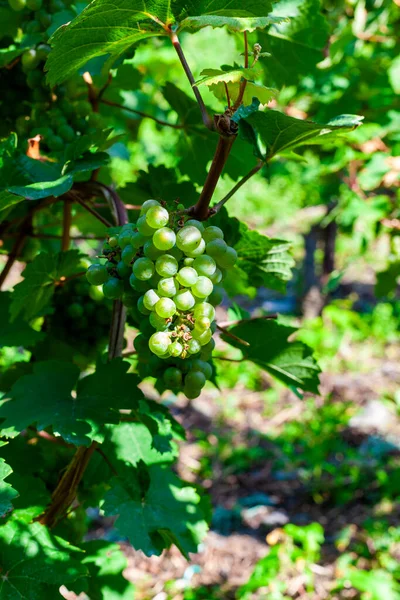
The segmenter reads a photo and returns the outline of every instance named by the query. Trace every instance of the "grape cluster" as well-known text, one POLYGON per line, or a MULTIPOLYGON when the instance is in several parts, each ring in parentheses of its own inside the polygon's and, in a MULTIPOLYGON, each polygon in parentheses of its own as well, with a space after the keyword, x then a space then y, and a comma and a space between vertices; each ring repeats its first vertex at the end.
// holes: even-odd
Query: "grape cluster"
POLYGON ((115 299, 120 298, 136 318, 141 333, 134 341, 139 358, 148 358, 148 374, 157 375, 162 371, 162 380, 166 388, 174 390, 182 389, 189 398, 197 397, 205 383, 212 375, 210 360, 214 344, 212 337, 215 327, 215 306, 222 301, 222 289, 218 284, 222 281, 226 269, 233 267, 237 258, 236 251, 225 243, 222 229, 215 226, 205 226, 197 220, 190 219, 185 222, 176 212, 170 212, 161 203, 151 199, 143 203, 138 221, 123 226, 117 234, 110 236, 103 249, 103 255, 108 261, 104 264, 98 263, 90 266, 87 272, 87 280, 94 285, 102 285, 105 297, 115 299), (157 360, 150 360, 154 354, 157 360))
POLYGON ((95 133, 99 128, 103 129, 103 119, 93 108, 88 99, 87 85, 79 75, 73 77, 61 86, 51 90, 46 82, 44 66, 51 48, 47 43, 52 24, 60 24, 65 20, 70 20, 71 10, 75 11, 72 0, 8 0, 11 8, 21 13, 21 25, 25 41, 35 41, 34 47, 28 47, 21 56, 19 61, 6 75, 10 81, 4 85, 5 93, 10 89, 10 98, 1 103, 1 108, 4 108, 3 116, 9 124, 9 129, 17 132, 22 140, 41 135, 41 152, 53 154, 64 152, 66 145, 74 142, 79 135, 95 133), (19 89, 24 102, 14 103, 15 87, 19 89))
POLYGON ((79 340, 79 351, 86 356, 93 354, 97 347, 104 347, 108 338, 111 316, 111 305, 104 297, 100 288, 90 286, 87 282, 76 279, 58 287, 54 295, 54 313, 46 319, 46 326, 48 330, 54 337, 72 345, 76 347, 76 341, 79 340))

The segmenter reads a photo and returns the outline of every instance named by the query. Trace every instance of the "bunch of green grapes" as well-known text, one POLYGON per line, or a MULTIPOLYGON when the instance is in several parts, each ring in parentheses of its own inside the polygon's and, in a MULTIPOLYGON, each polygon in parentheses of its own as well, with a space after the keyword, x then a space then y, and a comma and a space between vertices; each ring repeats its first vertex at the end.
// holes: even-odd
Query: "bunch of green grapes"
POLYGON ((214 345, 212 338, 215 327, 215 306, 222 302, 223 294, 220 285, 226 270, 234 266, 237 258, 236 251, 225 243, 222 229, 214 226, 204 226, 201 222, 191 219, 185 222, 174 212, 170 213, 163 205, 155 200, 147 200, 143 205, 137 222, 124 225, 117 234, 110 236, 103 249, 103 255, 108 261, 104 264, 98 263, 90 266, 86 277, 92 285, 103 285, 103 293, 107 298, 120 299, 129 308, 139 324, 141 334, 134 340, 139 359, 143 357, 149 374, 157 375, 161 372, 165 387, 174 390, 182 389, 189 398, 197 397, 205 383, 212 375, 211 356, 214 345), (155 354, 156 360, 150 360, 155 354))
MULTIPOLYGON (((40 134, 41 138, 41 150, 50 153, 64 152, 66 145, 74 142, 77 136, 94 133, 104 125, 100 115, 94 111, 88 99, 88 90, 83 78, 78 75, 73 77, 63 85, 53 89, 47 85, 44 70, 44 65, 51 48, 47 43, 52 22, 61 23, 64 19, 71 20, 71 2, 67 0, 9 0, 9 4, 12 9, 21 12, 23 39, 36 41, 35 47, 27 48, 22 54, 18 63, 10 70, 12 79, 17 79, 19 87, 25 84, 25 91, 19 95, 25 100, 21 103, 10 102, 4 103, 4 116, 10 124, 10 130, 16 130, 22 141, 40 134), (63 13, 63 18, 59 18, 57 13, 63 13)), ((15 86, 5 86, 11 88, 15 96, 15 86)))
POLYGON ((54 297, 54 311, 45 322, 50 333, 56 338, 75 346, 78 339, 81 354, 90 355, 98 348, 105 346, 108 338, 111 319, 111 304, 105 298, 100 288, 91 286, 84 280, 74 279, 57 288, 54 297))

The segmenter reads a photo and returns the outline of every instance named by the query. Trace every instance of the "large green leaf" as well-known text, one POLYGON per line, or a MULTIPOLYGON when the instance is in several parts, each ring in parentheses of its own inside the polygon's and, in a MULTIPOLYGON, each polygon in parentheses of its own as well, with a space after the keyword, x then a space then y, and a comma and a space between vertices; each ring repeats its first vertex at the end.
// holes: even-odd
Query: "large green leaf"
POLYGON ((42 332, 36 331, 31 327, 24 320, 18 319, 11 323, 9 317, 9 309, 11 302, 12 295, 8 292, 0 292, 0 314, 2 315, 2 319, 0 323, 0 348, 6 346, 11 347, 20 346, 28 348, 33 346, 42 339, 43 339, 44 335, 42 332))
POLYGON ((61 597, 59 590, 61 584, 67 584, 87 575, 87 567, 81 563, 83 553, 60 538, 50 534, 48 530, 39 523, 27 525, 13 518, 0 528, 0 563, 1 567, 0 586, 0 596, 2 600, 55 600, 61 597))
POLYGON ((226 101, 226 88, 232 103, 236 100, 239 94, 241 82, 242 78, 247 79, 247 83, 243 96, 243 101, 244 105, 252 105, 254 99, 256 99, 262 104, 266 104, 272 100, 279 91, 256 83, 250 80, 257 78, 259 74, 259 70, 252 68, 228 67, 224 67, 220 69, 206 69, 201 72, 202 77, 197 83, 197 85, 206 85, 220 101, 226 101))
POLYGON ((259 318, 244 321, 235 326, 229 328, 229 333, 233 334, 235 338, 225 334, 221 337, 228 343, 241 350, 245 358, 257 364, 288 386, 311 392, 318 393, 319 377, 320 370, 312 355, 312 351, 303 343, 298 341, 292 342, 287 340, 297 329, 275 321, 259 318))
MULTIPOLYGON (((363 117, 355 115, 341 115, 333 119, 326 124, 317 124, 313 122, 294 118, 278 111, 267 109, 263 111, 254 112, 245 119, 240 121, 240 126, 244 123, 251 126, 254 135, 252 139, 257 153, 259 152, 259 140, 265 147, 264 159, 268 160, 278 153, 291 151, 301 146, 321 144, 334 140, 340 134, 350 132, 360 125, 363 117)), ((245 128, 244 135, 246 141, 250 139, 248 133, 245 128)))
MULTIPOLYGON (((4 481, 12 472, 12 468, 2 459, 0 457, 0 518, 4 517, 6 513, 13 509, 12 500, 18 496, 18 492, 8 483, 4 481)), ((0 446, 2 445, 0 441, 0 446)))
POLYGON ((143 395, 137 387, 139 380, 136 375, 126 373, 130 364, 119 358, 107 364, 101 364, 96 372, 80 380, 77 385, 79 370, 74 364, 58 361, 49 361, 36 364, 32 374, 21 377, 14 385, 6 398, 0 401, 0 418, 4 419, 1 432, 6 437, 14 437, 30 425, 35 425, 40 430, 52 426, 54 432, 70 443, 78 445, 88 445, 92 440, 103 441, 106 432, 105 425, 109 423, 118 423, 120 419, 119 409, 131 410, 136 408, 143 395), (77 384, 76 398, 71 393, 77 384))
POLYGON ((66 278, 76 274, 83 270, 80 253, 74 249, 69 251, 51 255, 52 254, 41 253, 26 267, 23 273, 24 277, 23 281, 15 286, 10 309, 11 319, 14 320, 19 315, 28 320, 34 317, 48 305, 55 291, 55 287, 60 281, 62 277, 66 278))
MULTIPOLYGON (((85 593, 92 600, 133 600, 134 596, 134 588, 133 584, 125 579, 122 574, 124 570, 128 566, 126 557, 118 545, 104 540, 95 540, 83 543, 81 548, 86 553, 81 563, 89 569, 89 577, 87 581, 87 587, 85 587, 85 593)), ((74 585, 68 587, 74 591, 74 585)), ((77 594, 81 589, 77 590, 77 594)))
POLYGON ((280 0, 272 14, 284 18, 281 24, 273 24, 267 31, 260 34, 258 40, 264 49, 273 55, 263 64, 268 76, 268 81, 279 87, 295 84, 301 76, 305 76, 315 71, 316 64, 324 59, 323 50, 328 43, 329 31, 328 22, 321 13, 321 0, 280 0))
POLYGON ((176 544, 184 555, 196 551, 199 543, 206 533, 209 514, 208 500, 201 497, 197 489, 182 481, 167 468, 157 465, 153 465, 146 468, 142 462, 137 468, 127 466, 119 472, 119 476, 112 479, 102 507, 107 516, 119 515, 114 526, 122 536, 127 537, 134 547, 143 551, 146 555, 159 554, 163 548, 176 544))
POLYGON ((53 86, 72 75, 92 58, 105 55, 110 56, 109 65, 135 44, 150 37, 168 35, 170 28, 200 28, 208 25, 217 26, 225 25, 236 31, 253 30, 259 27, 264 27, 275 22, 280 23, 283 19, 271 17, 272 2, 268 0, 252 0, 251 6, 245 8, 240 0, 209 0, 185 2, 181 0, 115 0, 112 4, 107 0, 95 0, 77 17, 69 25, 59 28, 50 40, 53 48, 46 65, 49 83, 53 86))

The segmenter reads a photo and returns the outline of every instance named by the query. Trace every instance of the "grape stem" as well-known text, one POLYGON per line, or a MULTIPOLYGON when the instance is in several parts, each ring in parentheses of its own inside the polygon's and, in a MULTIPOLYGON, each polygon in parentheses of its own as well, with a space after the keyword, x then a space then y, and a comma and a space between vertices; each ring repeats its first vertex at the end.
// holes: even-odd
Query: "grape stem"
POLYGON ((217 329, 227 336, 233 339, 238 342, 242 345, 246 346, 250 346, 250 343, 240 338, 232 333, 228 330, 221 326, 217 324, 217 329))
POLYGON ((108 228, 112 227, 112 223, 111 223, 101 215, 93 208, 82 199, 79 195, 75 194, 74 195, 74 200, 84 208, 98 220, 101 222, 108 228))
POLYGON ((275 319, 279 318, 277 313, 272 313, 274 314, 264 315, 259 317, 255 317, 255 319, 242 319, 230 321, 222 322, 218 323, 219 327, 224 329, 224 328, 236 325, 243 323, 247 323, 251 321, 256 319, 259 320, 261 319, 266 320, 275 319))
POLYGON ((247 182, 250 178, 261 170, 265 164, 264 161, 259 161, 231 190, 225 197, 213 206, 210 210, 211 215, 217 214, 228 200, 247 182))
MULTIPOLYGON (((98 450, 99 444, 95 441, 88 447, 78 447, 75 453, 60 480, 52 495, 52 499, 50 504, 42 515, 37 519, 41 524, 46 525, 51 528, 55 526, 59 520, 67 514, 69 508, 75 499, 79 484, 94 452, 98 450)), ((113 310, 109 341, 109 351, 108 355, 109 361, 122 355, 124 329, 126 317, 126 310, 121 301, 116 299, 113 304, 113 310)), ((125 207, 116 193, 108 189, 110 193, 104 195, 109 204, 112 211, 115 215, 116 225, 122 225, 128 222, 128 218, 125 207)), ((91 185, 99 185, 91 181, 91 185)))
MULTIPOLYGON (((243 98, 247 83, 247 79, 242 78, 239 91, 238 97, 236 100, 232 109, 234 113, 239 107, 242 104, 243 98)), ((248 68, 249 64, 248 43, 247 31, 244 31, 244 68, 248 68)))
POLYGON ((192 73, 185 56, 178 37, 176 33, 171 30, 170 29, 169 33, 171 41, 177 53, 182 66, 188 79, 190 83, 194 94, 199 106, 203 122, 206 128, 210 130, 214 130, 214 124, 208 113, 200 92, 198 88, 195 83, 195 80, 192 73))
POLYGON ((115 102, 102 98, 99 101, 100 103, 120 109, 125 111, 130 112, 139 116, 150 119, 163 126, 167 126, 176 129, 183 129, 185 126, 182 124, 174 124, 157 118, 152 115, 127 107, 115 102))

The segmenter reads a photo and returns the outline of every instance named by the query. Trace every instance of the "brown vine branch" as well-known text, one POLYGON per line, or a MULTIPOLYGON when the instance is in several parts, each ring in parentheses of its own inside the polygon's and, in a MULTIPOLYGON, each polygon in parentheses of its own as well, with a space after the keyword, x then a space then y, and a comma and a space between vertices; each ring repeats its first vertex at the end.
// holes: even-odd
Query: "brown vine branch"
POLYGON ((163 126, 167 126, 176 129, 183 129, 185 125, 181 124, 173 124, 169 122, 159 119, 151 115, 138 110, 126 107, 118 103, 101 98, 100 103, 110 106, 118 108, 125 111, 130 112, 139 116, 150 119, 163 126))
POLYGON ((273 320, 278 318, 278 314, 276 313, 272 313, 274 314, 265 315, 261 315, 263 316, 247 319, 242 319, 230 321, 222 322, 218 323, 219 327, 224 329, 224 328, 236 325, 243 323, 247 323, 253 320, 273 320))
POLYGON ((238 363, 243 362, 245 359, 246 358, 236 359, 220 356, 213 355, 213 359, 223 360, 224 361, 238 363))
POLYGON ((232 333, 228 330, 224 328, 220 325, 217 325, 217 329, 223 333, 227 336, 233 339, 241 344, 245 346, 250 346, 250 343, 240 338, 232 333))
POLYGON ((198 88, 195 84, 194 78, 190 68, 188 64, 177 35, 175 32, 170 31, 170 38, 173 45, 178 55, 180 61, 187 77, 191 85, 200 109, 203 123, 208 129, 212 130, 214 129, 214 125, 208 113, 200 92, 198 88))
MULTIPOLYGON (((78 447, 52 495, 52 499, 50 504, 42 515, 37 519, 40 523, 49 527, 54 527, 61 518, 66 515, 77 494, 78 487, 93 453, 97 450, 99 446, 97 442, 93 442, 89 447, 78 447)), ((109 360, 121 356, 123 344, 123 337, 126 314, 125 308, 120 300, 115 300, 113 306, 113 311, 109 342, 109 360)), ((104 195, 116 217, 116 225, 122 225, 128 222, 128 219, 125 207, 117 195, 111 191, 109 195, 104 195)), ((90 185, 98 186, 97 182, 91 182, 90 185)))
POLYGON ((212 163, 203 188, 198 201, 194 206, 189 209, 189 214, 200 221, 208 219, 210 213, 209 208, 210 203, 216 187, 223 170, 236 137, 232 135, 229 137, 220 137, 218 143, 212 163))
POLYGON ((249 173, 244 176, 232 189, 226 196, 211 208, 210 213, 214 214, 218 213, 227 201, 255 174, 260 171, 265 164, 263 161, 259 161, 249 172, 249 173))
POLYGON ((112 227, 112 224, 93 208, 77 195, 75 193, 74 198, 74 200, 84 208, 98 220, 101 222, 108 228, 112 227))

